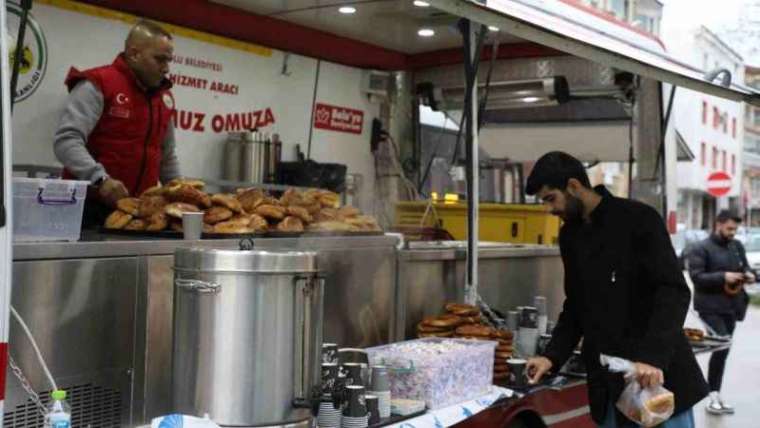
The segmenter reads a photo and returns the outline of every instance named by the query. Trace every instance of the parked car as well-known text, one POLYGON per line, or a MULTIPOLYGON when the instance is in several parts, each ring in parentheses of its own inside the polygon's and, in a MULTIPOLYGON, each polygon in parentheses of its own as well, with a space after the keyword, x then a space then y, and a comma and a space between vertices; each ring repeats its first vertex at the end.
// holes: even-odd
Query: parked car
POLYGON ((751 268, 756 270, 760 270, 760 233, 754 233, 747 236, 744 245, 748 262, 749 262, 751 268))
POLYGON ((673 246, 679 261, 679 265, 683 271, 685 268, 685 256, 690 246, 695 243, 705 239, 709 236, 709 232, 699 229, 682 229, 672 236, 672 240, 673 246))

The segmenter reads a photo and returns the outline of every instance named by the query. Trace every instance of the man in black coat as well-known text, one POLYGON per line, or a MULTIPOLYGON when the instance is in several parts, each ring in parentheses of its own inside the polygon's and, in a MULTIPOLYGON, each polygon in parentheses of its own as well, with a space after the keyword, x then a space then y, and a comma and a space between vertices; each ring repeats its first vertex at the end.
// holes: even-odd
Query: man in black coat
POLYGON ((565 273, 565 301, 551 340, 543 356, 530 359, 527 367, 534 384, 548 371, 560 369, 583 337, 582 357, 587 367, 588 391, 592 417, 601 427, 635 427, 614 406, 626 384, 623 375, 608 372, 600 363, 600 354, 620 357, 634 362, 636 380, 644 387, 662 384, 675 395, 675 413, 662 427, 693 428, 692 406, 707 395, 707 385, 682 329, 690 300, 690 293, 680 270, 670 239, 660 215, 652 208, 639 202, 614 197, 602 186, 592 189, 582 163, 566 153, 550 152, 537 161, 527 181, 527 194, 536 195, 564 220, 559 242, 565 273))
MULTIPOLYGON (((734 239, 741 217, 727 210, 723 210, 717 216, 713 235, 691 247, 687 254, 688 270, 695 287, 694 306, 702 319, 717 335, 729 336, 733 334, 737 321, 742 321, 746 314, 749 298, 743 287, 746 283, 755 283, 756 273, 751 270, 746 258, 745 250, 741 242, 734 239)), ((724 370, 729 350, 714 352, 709 360, 708 379, 710 390, 710 400, 706 409, 709 413, 718 415, 734 413, 734 408, 726 403, 720 395, 724 370)))

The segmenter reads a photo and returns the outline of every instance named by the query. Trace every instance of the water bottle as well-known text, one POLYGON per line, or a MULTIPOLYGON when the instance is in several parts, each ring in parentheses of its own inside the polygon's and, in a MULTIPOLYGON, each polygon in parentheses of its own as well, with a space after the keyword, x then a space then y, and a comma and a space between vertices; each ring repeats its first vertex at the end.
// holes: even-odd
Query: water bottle
POLYGON ((65 401, 66 397, 66 391, 62 390, 56 390, 51 393, 52 400, 45 418, 45 428, 71 428, 71 410, 69 404, 65 401))

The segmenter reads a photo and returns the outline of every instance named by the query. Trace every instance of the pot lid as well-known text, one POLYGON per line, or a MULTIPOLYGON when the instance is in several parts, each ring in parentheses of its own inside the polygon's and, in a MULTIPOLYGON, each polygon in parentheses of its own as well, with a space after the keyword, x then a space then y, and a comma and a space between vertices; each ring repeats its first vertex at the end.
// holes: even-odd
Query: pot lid
POLYGON ((245 251, 237 250, 198 248, 178 248, 175 252, 174 268, 178 270, 213 271, 224 272, 275 273, 317 272, 317 252, 291 251, 267 251, 257 250, 245 251))

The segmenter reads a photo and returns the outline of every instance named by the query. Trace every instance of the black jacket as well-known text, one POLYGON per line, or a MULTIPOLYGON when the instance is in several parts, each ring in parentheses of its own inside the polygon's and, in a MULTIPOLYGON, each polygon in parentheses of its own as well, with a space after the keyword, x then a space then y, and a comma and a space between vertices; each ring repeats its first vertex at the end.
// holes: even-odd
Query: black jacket
POLYGON ((743 320, 746 314, 749 298, 746 292, 742 289, 738 295, 730 296, 724 292, 724 273, 729 272, 750 272, 756 275, 750 268, 743 245, 737 240, 726 241, 714 234, 708 238, 693 245, 687 253, 688 269, 695 288, 694 307, 699 313, 711 313, 734 314, 738 320, 743 320))
MULTIPOLYGON (((598 424, 603 422, 609 401, 616 402, 624 386, 622 375, 608 373, 599 363, 600 353, 652 365, 664 371, 665 387, 675 394, 676 413, 688 409, 708 394, 708 387, 682 329, 690 299, 690 293, 681 272, 668 234, 660 215, 652 208, 639 202, 613 197, 603 187, 595 189, 603 196, 602 203, 592 212, 590 224, 565 224, 560 233, 560 248, 565 270, 565 303, 545 354, 557 369, 564 364, 583 336, 582 356, 587 367, 589 395, 592 417, 598 424)), ((618 420, 624 420, 624 416, 617 411, 618 420)))

